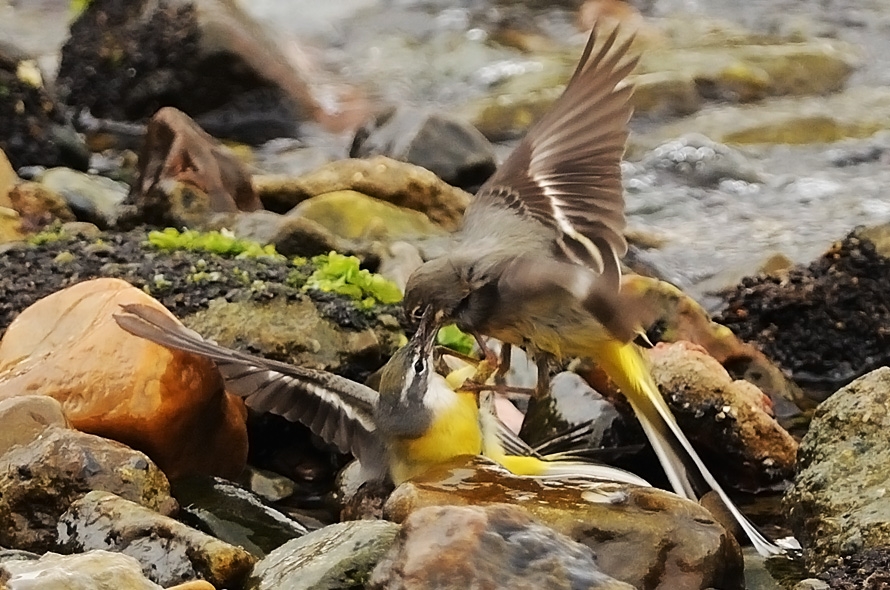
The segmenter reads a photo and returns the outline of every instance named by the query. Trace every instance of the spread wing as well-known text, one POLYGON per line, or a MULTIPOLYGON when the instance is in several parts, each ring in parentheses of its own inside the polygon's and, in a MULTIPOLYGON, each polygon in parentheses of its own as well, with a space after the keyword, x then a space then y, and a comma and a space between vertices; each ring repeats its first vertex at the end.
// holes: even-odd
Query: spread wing
POLYGON ((115 314, 115 320, 126 331, 161 345, 206 357, 215 361, 225 381, 226 390, 243 398, 247 406, 259 412, 269 412, 306 425, 314 433, 343 452, 352 453, 367 470, 385 464, 385 449, 377 434, 373 419, 373 410, 377 400, 377 392, 368 387, 331 373, 294 366, 222 347, 206 340, 163 311, 143 304, 122 305, 123 313, 115 314))
POLYGON ((620 165, 628 133, 627 127, 632 111, 629 101, 633 87, 620 84, 637 63, 637 57, 627 56, 632 36, 616 44, 618 29, 613 29, 600 45, 598 30, 593 29, 578 66, 565 91, 545 116, 534 125, 507 160, 480 190, 466 212, 467 225, 477 225, 471 216, 491 206, 507 208, 519 215, 534 219, 556 232, 555 249, 566 261, 587 266, 608 278, 617 291, 620 276, 619 259, 628 249, 623 234, 625 220, 620 165))

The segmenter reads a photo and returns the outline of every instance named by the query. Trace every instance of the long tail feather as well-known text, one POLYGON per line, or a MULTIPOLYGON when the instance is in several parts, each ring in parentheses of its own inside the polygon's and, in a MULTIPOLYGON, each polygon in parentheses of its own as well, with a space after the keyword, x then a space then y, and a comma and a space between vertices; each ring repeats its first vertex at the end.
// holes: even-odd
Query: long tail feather
POLYGON ((765 538, 735 505, 710 472, 680 428, 652 378, 640 349, 633 344, 622 344, 616 341, 599 342, 593 347, 592 356, 624 393, 638 417, 677 494, 695 500, 695 495, 685 467, 682 452, 691 459, 705 481, 719 496, 751 541, 758 553, 765 556, 783 554, 784 550, 765 538))

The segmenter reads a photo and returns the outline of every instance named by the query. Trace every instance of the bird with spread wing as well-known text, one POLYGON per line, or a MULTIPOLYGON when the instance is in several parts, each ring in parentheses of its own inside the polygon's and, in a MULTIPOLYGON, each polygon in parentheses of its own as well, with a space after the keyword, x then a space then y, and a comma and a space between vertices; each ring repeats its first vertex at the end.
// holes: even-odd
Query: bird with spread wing
POLYGON ((404 305, 413 316, 432 312, 438 324, 453 322, 469 333, 494 337, 510 345, 519 345, 535 356, 550 355, 558 358, 589 357, 599 364, 627 397, 677 494, 694 500, 697 496, 687 466, 691 466, 720 497, 760 553, 767 555, 783 552, 761 534, 735 506, 697 454, 675 420, 649 372, 644 356, 632 340, 643 332, 646 311, 622 290, 620 259, 626 252, 624 202, 620 164, 628 134, 632 87, 623 82, 638 60, 630 56, 631 36, 620 39, 617 28, 602 37, 595 28, 567 88, 548 113, 534 125, 497 172, 481 187, 464 214, 463 223, 448 254, 424 263, 407 281, 404 305))
POLYGON ((460 390, 461 379, 451 375, 452 384, 434 370, 433 354, 436 330, 431 314, 421 319, 416 334, 386 364, 381 373, 379 392, 359 383, 325 371, 291 365, 219 346, 179 323, 169 312, 142 304, 128 304, 114 318, 125 331, 161 345, 213 359, 222 374, 227 391, 243 398, 247 406, 259 412, 269 412, 303 424, 325 441, 359 460, 365 480, 402 482, 461 455, 485 455, 515 474, 544 477, 581 476, 604 481, 649 486, 645 480, 629 472, 588 461, 571 460, 567 454, 539 457, 515 435, 503 426, 484 404, 480 408, 477 393, 460 390))

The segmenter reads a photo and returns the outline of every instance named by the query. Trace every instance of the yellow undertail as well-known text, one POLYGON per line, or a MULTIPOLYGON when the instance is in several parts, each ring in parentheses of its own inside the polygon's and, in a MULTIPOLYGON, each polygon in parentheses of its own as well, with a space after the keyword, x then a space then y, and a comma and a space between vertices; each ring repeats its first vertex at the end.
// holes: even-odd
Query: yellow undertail
POLYGON ((674 417, 659 391, 652 377, 641 349, 632 343, 623 344, 616 341, 598 341, 591 349, 590 355, 619 387, 632 406, 664 469, 672 486, 677 494, 695 500, 696 496, 686 469, 686 461, 691 460, 707 484, 717 493, 761 555, 773 555, 785 552, 762 536, 756 528, 737 508, 707 468, 677 424, 674 417))

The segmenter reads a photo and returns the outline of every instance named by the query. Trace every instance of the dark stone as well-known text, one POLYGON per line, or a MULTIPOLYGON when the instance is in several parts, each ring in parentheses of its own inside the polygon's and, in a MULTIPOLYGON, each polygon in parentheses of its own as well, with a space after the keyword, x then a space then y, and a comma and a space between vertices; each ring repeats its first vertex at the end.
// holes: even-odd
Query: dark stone
POLYGON ((729 327, 743 340, 754 342, 814 398, 823 399, 852 380, 890 361, 890 291, 886 288, 890 280, 890 259, 878 252, 873 242, 854 231, 841 241, 837 242, 822 256, 807 266, 797 266, 781 277, 762 275, 745 279, 731 292, 725 294, 727 306, 715 320, 729 327))
POLYGON ((492 145, 477 129, 467 122, 444 114, 409 108, 399 108, 386 111, 358 131, 355 136, 350 151, 350 157, 359 158, 382 155, 426 168, 451 185, 473 192, 493 174, 496 168, 495 156, 492 145))
POLYGON ((16 75, 18 64, 26 58, 17 49, 0 44, 0 146, 15 169, 25 166, 43 166, 47 167, 64 166, 85 171, 89 164, 89 153, 84 143, 73 130, 63 108, 44 86, 33 86, 16 75))
POLYGON ((64 101, 80 109, 88 109, 94 117, 124 121, 144 121, 162 107, 173 106, 193 116, 205 115, 215 135, 247 142, 268 139, 271 131, 262 127, 271 120, 278 121, 273 134, 293 135, 301 118, 296 104, 278 84, 289 84, 291 71, 281 73, 281 80, 269 78, 236 52, 253 53, 253 64, 268 63, 271 71, 278 65, 279 55, 260 55, 268 48, 261 36, 240 13, 227 20, 229 5, 208 3, 209 24, 201 22, 202 17, 193 2, 130 0, 93 0, 71 26, 71 36, 63 47, 57 83, 64 101), (206 36, 203 29, 213 25, 234 27, 231 31, 220 30, 206 36), (214 33, 222 38, 222 47, 212 47, 214 33))
POLYGON ((243 548, 255 556, 262 557, 277 547, 292 539, 305 535, 309 532, 306 527, 278 511, 264 504, 260 498, 248 490, 221 478, 208 476, 193 476, 172 482, 173 494, 182 507, 179 517, 187 523, 221 540, 243 548))

